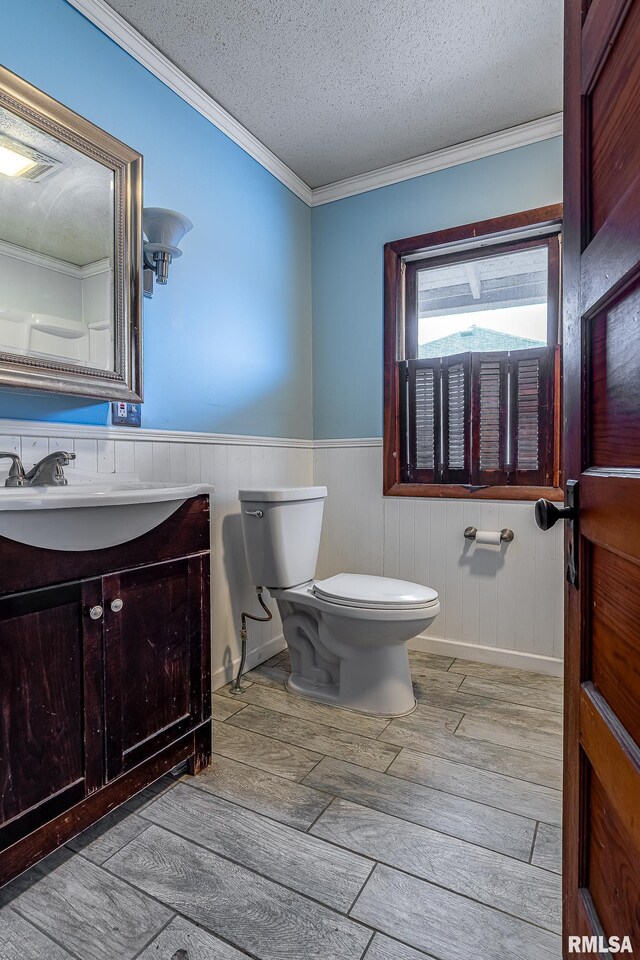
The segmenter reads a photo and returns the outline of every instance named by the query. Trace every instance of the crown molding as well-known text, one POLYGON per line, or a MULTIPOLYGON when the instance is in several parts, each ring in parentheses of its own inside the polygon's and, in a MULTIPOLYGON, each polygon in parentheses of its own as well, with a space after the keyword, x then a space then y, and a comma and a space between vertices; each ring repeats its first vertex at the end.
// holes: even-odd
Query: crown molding
POLYGON ((369 172, 312 189, 292 170, 200 87, 187 76, 103 0, 66 0, 70 4, 186 102, 212 123, 310 207, 318 206, 468 162, 562 135, 562 112, 552 115, 369 172))
POLYGON ((122 48, 238 145, 304 202, 311 206, 312 190, 293 171, 211 97, 187 76, 103 0, 68 0, 68 2, 122 48))
POLYGON ((8 241, 0 240, 0 256, 7 257, 13 259, 78 279, 83 279, 83 268, 71 263, 12 243, 8 241))
POLYGON ((465 163, 562 135, 562 112, 547 117, 532 121, 395 164, 316 188, 312 192, 312 206, 321 205, 465 163))
POLYGON ((109 258, 103 258, 103 259, 86 264, 80 268, 80 273, 81 279, 85 279, 110 272, 111 266, 109 258))
POLYGON ((111 268, 110 261, 106 258, 81 266, 14 244, 8 241, 0 240, 0 257, 10 258, 77 279, 82 280, 109 272, 111 268))

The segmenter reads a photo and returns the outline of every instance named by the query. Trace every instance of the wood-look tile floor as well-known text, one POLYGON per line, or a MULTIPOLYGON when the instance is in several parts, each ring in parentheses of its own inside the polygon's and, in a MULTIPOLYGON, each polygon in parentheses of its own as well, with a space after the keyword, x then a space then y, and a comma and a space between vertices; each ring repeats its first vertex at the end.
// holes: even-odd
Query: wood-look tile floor
POLYGON ((295 698, 283 689, 289 663, 284 653, 246 675, 244 695, 232 698, 226 688, 214 695, 214 762, 200 777, 168 776, 0 891, 0 960, 298 960, 547 960, 560 957, 561 681, 527 672, 411 652, 418 709, 410 716, 392 721, 367 717, 295 698))

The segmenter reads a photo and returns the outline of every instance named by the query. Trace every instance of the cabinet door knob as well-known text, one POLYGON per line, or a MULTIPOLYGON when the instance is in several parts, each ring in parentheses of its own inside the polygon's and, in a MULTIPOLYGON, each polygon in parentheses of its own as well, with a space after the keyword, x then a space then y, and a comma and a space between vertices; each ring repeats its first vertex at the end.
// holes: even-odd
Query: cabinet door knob
POLYGON ((90 609, 89 614, 92 620, 96 620, 100 619, 103 614, 103 608, 99 605, 95 605, 90 609))
POLYGON ((121 598, 117 598, 111 601, 110 607, 112 612, 116 613, 122 610, 123 606, 123 602, 121 598))

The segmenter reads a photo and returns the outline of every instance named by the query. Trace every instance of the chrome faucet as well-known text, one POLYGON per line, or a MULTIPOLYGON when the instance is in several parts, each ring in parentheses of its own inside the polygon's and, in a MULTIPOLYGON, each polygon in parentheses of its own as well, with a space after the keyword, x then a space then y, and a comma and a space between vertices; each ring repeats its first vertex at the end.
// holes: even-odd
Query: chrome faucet
POLYGON ((5 483, 5 487, 42 486, 51 486, 66 485, 67 481, 62 468, 76 458, 76 454, 63 451, 55 451, 42 458, 32 469, 25 473, 23 465, 19 456, 13 453, 0 452, 0 458, 12 458, 12 465, 5 483))
POLYGON ((67 485, 67 481, 62 468, 76 458, 76 454, 63 451, 55 451, 44 457, 25 475, 29 486, 48 486, 67 485))

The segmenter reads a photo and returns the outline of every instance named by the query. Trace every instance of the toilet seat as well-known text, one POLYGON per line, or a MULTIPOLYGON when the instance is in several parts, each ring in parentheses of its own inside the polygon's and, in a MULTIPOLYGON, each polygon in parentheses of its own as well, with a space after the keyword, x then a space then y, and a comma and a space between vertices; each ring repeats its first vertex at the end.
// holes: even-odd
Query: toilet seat
POLYGON ((409 610, 424 610, 438 605, 438 595, 435 590, 423 585, 391 578, 356 574, 339 574, 323 580, 315 581, 313 588, 314 595, 323 600, 340 606, 360 609, 409 610))

